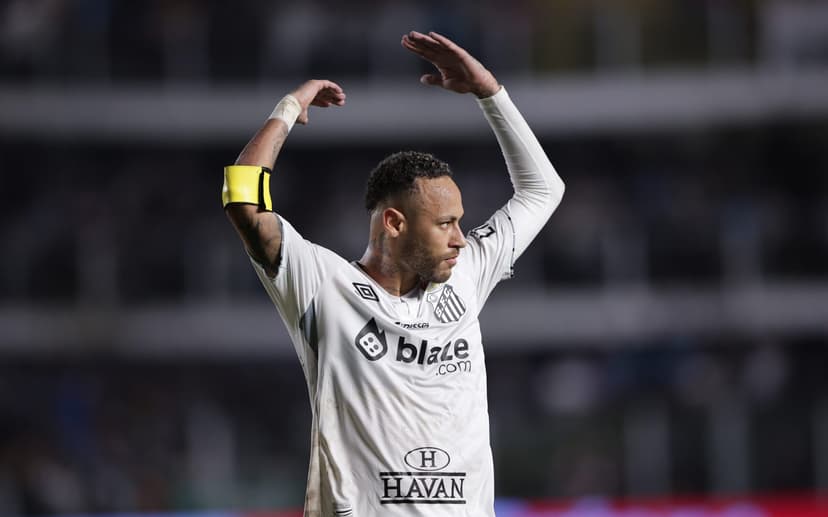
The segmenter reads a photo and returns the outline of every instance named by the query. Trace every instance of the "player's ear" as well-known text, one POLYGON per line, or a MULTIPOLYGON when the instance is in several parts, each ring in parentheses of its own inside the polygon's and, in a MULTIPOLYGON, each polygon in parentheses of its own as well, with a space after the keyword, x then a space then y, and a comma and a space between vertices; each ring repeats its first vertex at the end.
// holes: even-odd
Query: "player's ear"
POLYGON ((406 221, 405 216, 402 212, 394 208, 387 208, 383 210, 382 219, 383 226, 385 233, 391 237, 397 237, 405 228, 406 221))

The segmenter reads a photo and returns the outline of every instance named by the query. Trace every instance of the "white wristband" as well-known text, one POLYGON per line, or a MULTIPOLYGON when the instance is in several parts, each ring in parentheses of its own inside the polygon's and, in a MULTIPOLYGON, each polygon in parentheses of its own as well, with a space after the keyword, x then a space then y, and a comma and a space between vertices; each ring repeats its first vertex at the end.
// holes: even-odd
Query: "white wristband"
POLYGON ((295 97, 287 93, 278 103, 271 114, 267 119, 278 119, 283 121, 287 126, 289 132, 291 130, 302 111, 301 105, 295 97))

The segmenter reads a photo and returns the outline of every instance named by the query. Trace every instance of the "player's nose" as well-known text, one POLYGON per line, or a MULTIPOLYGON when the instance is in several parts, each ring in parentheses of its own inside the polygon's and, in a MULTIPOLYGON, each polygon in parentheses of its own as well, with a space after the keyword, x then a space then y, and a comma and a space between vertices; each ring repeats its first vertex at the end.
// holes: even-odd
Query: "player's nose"
POLYGON ((454 230, 452 233, 450 243, 450 247, 459 249, 466 247, 466 241, 461 229, 460 229, 459 225, 455 225, 454 230))

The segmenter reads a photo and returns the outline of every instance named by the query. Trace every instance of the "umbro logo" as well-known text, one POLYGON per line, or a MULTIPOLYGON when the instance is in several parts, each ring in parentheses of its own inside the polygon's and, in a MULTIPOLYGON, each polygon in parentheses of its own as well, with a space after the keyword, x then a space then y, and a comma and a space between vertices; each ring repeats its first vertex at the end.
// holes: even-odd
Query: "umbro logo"
POLYGON ((378 302, 379 300, 377 295, 372 286, 356 282, 352 284, 356 290, 357 294, 362 298, 367 300, 372 301, 378 302))

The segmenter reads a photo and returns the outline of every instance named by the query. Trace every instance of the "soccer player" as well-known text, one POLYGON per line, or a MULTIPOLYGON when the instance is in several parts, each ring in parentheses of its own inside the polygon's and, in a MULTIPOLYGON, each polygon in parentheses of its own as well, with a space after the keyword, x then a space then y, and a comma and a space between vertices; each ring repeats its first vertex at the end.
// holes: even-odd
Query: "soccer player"
POLYGON ((348 261, 329 250, 306 240, 288 221, 270 211, 269 174, 294 122, 307 125, 309 106, 344 106, 346 96, 338 84, 324 80, 309 80, 281 100, 270 117, 241 153, 234 165, 226 168, 223 199, 227 214, 244 243, 255 270, 286 325, 306 376, 312 409, 311 448, 304 516, 463 516, 478 517, 493 516, 494 485, 489 433, 484 356, 478 314, 496 283, 511 276, 513 264, 544 225, 560 201, 565 187, 540 145, 505 90, 483 65, 445 36, 412 32, 402 37, 401 46, 434 64, 437 71, 423 76, 420 82, 460 93, 472 93, 500 143, 515 194, 483 224, 464 236, 459 225, 464 213, 460 191, 447 164, 427 153, 399 152, 382 160, 367 179, 366 205, 370 216, 368 247, 360 260, 348 261))

